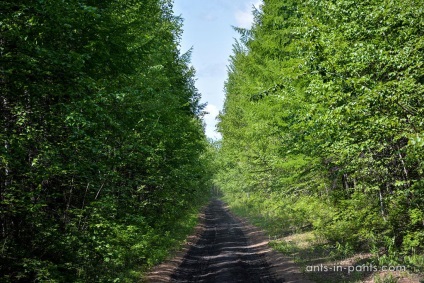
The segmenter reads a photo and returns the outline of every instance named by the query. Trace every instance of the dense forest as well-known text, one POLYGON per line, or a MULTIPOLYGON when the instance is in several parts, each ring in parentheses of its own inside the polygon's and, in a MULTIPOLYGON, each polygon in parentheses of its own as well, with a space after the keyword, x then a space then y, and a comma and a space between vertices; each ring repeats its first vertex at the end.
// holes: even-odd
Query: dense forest
POLYGON ((190 54, 180 54, 181 19, 172 15, 172 0, 73 0, 61 1, 25 0, 1 1, 0 32, 1 136, 0 157, 0 282, 136 282, 145 268, 157 262, 188 233, 196 220, 196 210, 208 194, 207 144, 201 119, 203 106, 199 102, 200 96, 194 85, 194 70, 189 66, 190 54))
POLYGON ((242 207, 251 214, 259 215, 263 222, 272 222, 275 234, 311 230, 344 251, 370 250, 385 264, 400 262, 415 267, 424 267, 424 66, 424 2, 420 0, 391 1, 387 0, 352 1, 348 0, 264 0, 261 9, 254 9, 255 22, 251 29, 236 28, 241 38, 234 44, 225 87, 226 99, 218 127, 223 136, 217 147, 219 169, 215 182, 223 191, 226 199, 232 207, 242 207))
POLYGON ((251 29, 236 28, 241 38, 234 44, 225 87, 226 101, 217 126, 223 139, 209 145, 204 133, 202 118, 204 107, 194 83, 194 71, 190 66, 190 52, 181 55, 179 46, 182 30, 182 19, 173 15, 172 0, 26 0, 0 1, 0 140, 0 282, 137 282, 147 268, 162 260, 195 226, 197 209, 208 200, 212 179, 232 208, 240 207, 272 224, 273 233, 278 234, 312 231, 344 251, 365 251, 374 253, 386 264, 401 263, 424 270, 424 0, 365 0, 264 0, 261 8, 254 10, 254 23, 251 29))

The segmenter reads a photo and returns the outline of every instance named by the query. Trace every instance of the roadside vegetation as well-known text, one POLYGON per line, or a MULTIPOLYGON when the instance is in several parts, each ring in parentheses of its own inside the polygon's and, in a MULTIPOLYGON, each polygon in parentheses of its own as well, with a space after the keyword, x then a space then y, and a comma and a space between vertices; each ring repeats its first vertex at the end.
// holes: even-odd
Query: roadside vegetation
POLYGON ((279 249, 291 251, 292 246, 280 240, 289 235, 310 232, 319 240, 312 246, 335 257, 347 257, 359 253, 370 254, 369 261, 379 265, 405 265, 410 272, 424 272, 424 106, 424 9, 423 0, 396 1, 292 1, 264 0, 261 10, 254 10, 255 23, 251 29, 238 29, 241 38, 235 42, 231 58, 226 85, 226 99, 218 127, 223 136, 217 147, 219 169, 215 182, 232 208, 266 228, 277 241, 273 244, 279 249))
POLYGON ((197 218, 196 212, 208 196, 210 181, 206 140, 201 119, 203 106, 199 104, 200 96, 194 85, 194 70, 189 67, 190 54, 179 54, 182 20, 172 15, 172 1, 164 0, 130 1, 126 0, 12 1, 7 0, 0 3, 0 88, 0 282, 137 282, 145 269, 161 260, 191 232, 197 218))

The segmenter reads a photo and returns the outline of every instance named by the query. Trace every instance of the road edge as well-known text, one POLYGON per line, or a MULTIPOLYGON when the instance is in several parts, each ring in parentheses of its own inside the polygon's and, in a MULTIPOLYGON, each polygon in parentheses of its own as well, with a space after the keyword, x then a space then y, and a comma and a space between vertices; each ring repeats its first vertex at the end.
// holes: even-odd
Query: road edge
POLYGON ((307 278, 306 275, 302 273, 300 267, 290 257, 272 249, 269 245, 270 239, 262 229, 250 223, 247 218, 241 217, 232 212, 229 206, 223 200, 219 200, 223 205, 224 209, 234 218, 241 222, 242 229, 248 239, 249 244, 252 246, 266 246, 266 249, 263 250, 264 256, 270 267, 270 270, 275 277, 282 282, 289 283, 315 283, 307 278))
POLYGON ((270 238, 265 235, 264 231, 250 223, 248 219, 235 215, 227 204, 221 199, 216 198, 210 200, 200 211, 198 215, 198 222, 192 234, 188 236, 183 248, 179 250, 162 263, 153 267, 146 273, 141 282, 150 283, 166 283, 172 281, 172 275, 183 261, 185 256, 189 250, 191 246, 197 243, 204 230, 205 215, 205 211, 212 201, 216 200, 222 203, 222 206, 227 213, 241 223, 241 228, 247 239, 250 246, 261 249, 260 253, 263 254, 264 258, 267 262, 273 275, 281 282, 290 283, 315 283, 305 277, 301 271, 299 266, 289 257, 279 252, 272 249, 269 245, 270 238))
POLYGON ((199 210, 198 217, 198 223, 193 230, 193 232, 186 238, 185 242, 179 250, 172 254, 160 264, 154 266, 146 272, 140 282, 141 283, 164 283, 171 282, 171 277, 174 272, 180 265, 183 261, 185 256, 189 250, 191 246, 196 244, 203 232, 204 231, 205 213, 206 208, 210 205, 212 199, 199 210))

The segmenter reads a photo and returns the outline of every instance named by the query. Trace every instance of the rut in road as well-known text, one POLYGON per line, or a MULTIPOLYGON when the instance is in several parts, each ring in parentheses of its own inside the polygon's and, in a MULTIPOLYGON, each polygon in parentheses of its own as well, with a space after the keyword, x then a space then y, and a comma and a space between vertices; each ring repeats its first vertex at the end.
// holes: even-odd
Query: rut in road
POLYGON ((273 275, 263 253, 259 253, 257 246, 249 246, 249 242, 242 228, 242 224, 227 211, 219 200, 213 200, 207 208, 205 212, 205 228, 197 243, 190 248, 183 261, 171 277, 173 282, 211 282, 224 283, 241 282, 246 283, 250 282, 259 283, 257 282, 275 283, 284 282, 284 280, 278 279, 273 275))

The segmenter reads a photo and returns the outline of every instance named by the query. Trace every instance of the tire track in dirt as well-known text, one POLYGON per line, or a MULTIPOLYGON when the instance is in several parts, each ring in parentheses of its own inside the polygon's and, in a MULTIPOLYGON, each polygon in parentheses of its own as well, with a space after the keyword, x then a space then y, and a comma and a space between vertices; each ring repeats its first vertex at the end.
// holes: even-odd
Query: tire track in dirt
POLYGON ((269 270, 269 266, 262 254, 258 254, 254 247, 250 247, 247 239, 241 227, 241 223, 231 216, 228 212, 223 209, 221 202, 214 200, 208 207, 205 212, 205 228, 201 237, 195 245, 191 247, 180 266, 172 276, 172 282, 261 282, 281 282, 272 276, 269 270))
POLYGON ((155 269, 148 278, 148 282, 203 283, 273 283, 288 282, 305 283, 310 281, 304 280, 295 265, 288 259, 272 251, 267 245, 268 241, 265 240, 263 234, 254 227, 232 215, 220 200, 213 200, 204 211, 202 223, 197 239, 187 250, 184 256, 170 264, 165 264, 155 269))

